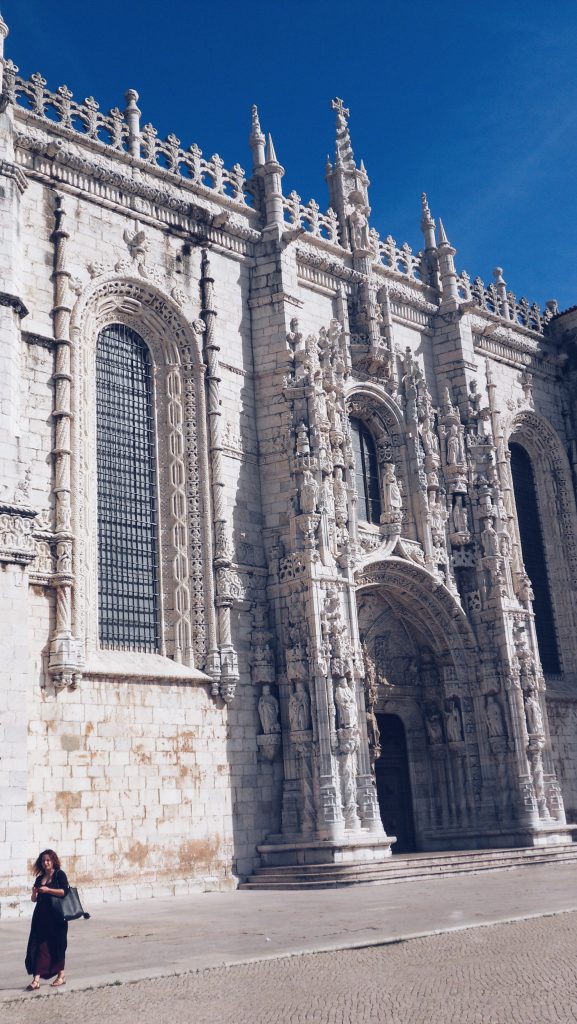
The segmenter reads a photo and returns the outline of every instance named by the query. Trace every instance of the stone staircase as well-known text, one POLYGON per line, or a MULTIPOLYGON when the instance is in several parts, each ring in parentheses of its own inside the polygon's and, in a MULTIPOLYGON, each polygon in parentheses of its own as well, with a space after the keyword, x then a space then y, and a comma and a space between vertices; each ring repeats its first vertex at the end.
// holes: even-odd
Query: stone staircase
POLYGON ((577 862, 577 843, 568 842, 563 844, 540 847, 454 851, 391 856, 385 862, 298 864, 259 868, 247 881, 239 885, 239 889, 278 890, 299 890, 331 888, 363 884, 386 884, 467 874, 560 863, 577 862))

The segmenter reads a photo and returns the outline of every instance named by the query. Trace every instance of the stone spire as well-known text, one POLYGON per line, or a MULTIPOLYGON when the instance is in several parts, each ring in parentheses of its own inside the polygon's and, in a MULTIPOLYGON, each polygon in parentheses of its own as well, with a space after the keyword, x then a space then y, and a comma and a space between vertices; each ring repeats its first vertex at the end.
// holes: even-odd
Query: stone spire
POLYGON ((370 183, 363 162, 357 168, 350 138, 348 123, 349 111, 339 97, 332 101, 332 107, 336 113, 336 140, 334 166, 327 157, 326 173, 325 177, 329 190, 330 205, 336 212, 339 222, 341 244, 349 248, 348 214, 349 196, 354 193, 356 205, 364 206, 366 217, 370 212, 368 197, 368 187, 370 183))
POLYGON ((459 304, 459 298, 454 258, 456 251, 449 242, 441 218, 439 218, 438 239, 437 249, 439 264, 439 271, 442 288, 442 295, 441 308, 446 309, 457 309, 459 304))
POLYGON ((252 105, 252 122, 251 133, 249 137, 249 145, 252 153, 253 165, 253 171, 265 164, 265 137, 261 128, 257 105, 252 105))
POLYGON ((9 33, 9 29, 4 20, 0 12, 0 95, 3 87, 3 77, 4 55, 4 42, 9 33))
POLYGON ((420 225, 424 238, 426 250, 436 249, 435 227, 436 226, 431 214, 426 193, 421 193, 421 201, 422 213, 420 225))
POLYGON ((284 220, 282 182, 284 171, 277 158, 271 134, 269 132, 267 143, 264 167, 264 188, 266 223, 266 231, 280 237, 284 227, 284 220))

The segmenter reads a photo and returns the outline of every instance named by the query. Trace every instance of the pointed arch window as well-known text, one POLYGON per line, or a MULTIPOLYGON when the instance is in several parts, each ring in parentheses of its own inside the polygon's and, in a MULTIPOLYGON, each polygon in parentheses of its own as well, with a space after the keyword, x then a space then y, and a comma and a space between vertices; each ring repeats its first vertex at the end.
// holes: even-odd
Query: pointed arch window
POLYGON ((548 572, 543 532, 539 511, 533 467, 529 454, 520 444, 511 442, 509 446, 511 455, 511 467, 515 499, 523 559, 534 593, 533 607, 535 615, 535 625, 541 662, 545 673, 556 674, 561 671, 559 653, 548 572))
POLYGON ((359 518, 371 523, 379 524, 381 513, 380 484, 376 447, 373 437, 363 422, 352 417, 350 423, 355 469, 355 476, 359 502, 358 511, 359 518))
POLYGON ((156 478, 155 435, 152 396, 152 370, 150 353, 143 339, 134 331, 121 324, 112 324, 99 333, 96 354, 98 538, 98 599, 100 644, 106 648, 157 652, 159 648, 158 516, 156 478))

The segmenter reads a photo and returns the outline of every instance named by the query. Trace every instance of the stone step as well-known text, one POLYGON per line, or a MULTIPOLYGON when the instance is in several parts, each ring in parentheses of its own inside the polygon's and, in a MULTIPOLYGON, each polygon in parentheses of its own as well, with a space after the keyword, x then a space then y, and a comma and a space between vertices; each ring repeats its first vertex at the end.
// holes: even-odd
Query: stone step
POLYGON ((238 886, 242 889, 302 889, 327 888, 363 884, 384 884, 415 880, 426 880, 435 877, 448 877, 460 874, 512 869, 524 866, 568 862, 577 862, 577 844, 565 844, 546 848, 534 847, 476 851, 461 851, 433 854, 418 854, 401 857, 395 855, 382 863, 369 862, 329 864, 290 865, 260 868, 245 882, 238 886))
MULTIPOLYGON (((495 862, 527 859, 533 861, 556 854, 574 853, 577 858, 577 844, 568 843, 549 847, 538 847, 452 851, 406 855, 395 854, 390 858, 377 864, 373 861, 359 861, 341 862, 337 867, 343 868, 368 869, 384 866, 389 871, 397 871, 403 868, 412 869, 419 867, 433 869, 453 865, 464 866, 470 862, 476 863, 482 860, 495 862)), ((300 872, 329 872, 335 868, 334 860, 321 863, 264 866, 258 869, 258 875, 290 873, 296 870, 300 872)))

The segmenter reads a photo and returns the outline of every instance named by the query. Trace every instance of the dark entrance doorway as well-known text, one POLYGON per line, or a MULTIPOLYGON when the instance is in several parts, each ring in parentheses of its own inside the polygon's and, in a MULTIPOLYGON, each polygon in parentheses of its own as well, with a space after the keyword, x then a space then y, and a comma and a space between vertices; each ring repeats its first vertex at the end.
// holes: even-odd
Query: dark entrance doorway
POLYGON ((376 786, 381 818, 387 834, 397 836, 397 841, 393 847, 393 853, 415 851, 415 841, 411 792, 405 731, 402 721, 397 715, 377 714, 377 721, 380 732, 381 756, 375 763, 376 786))

